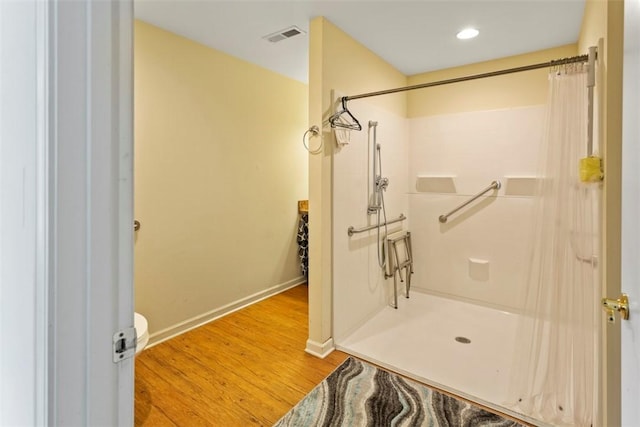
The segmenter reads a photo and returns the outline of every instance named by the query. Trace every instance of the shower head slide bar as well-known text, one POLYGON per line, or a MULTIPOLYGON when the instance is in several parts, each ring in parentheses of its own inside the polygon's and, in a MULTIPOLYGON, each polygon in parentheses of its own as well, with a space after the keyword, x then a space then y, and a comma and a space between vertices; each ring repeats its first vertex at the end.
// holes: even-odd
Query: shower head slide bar
POLYGON ((486 193, 492 190, 497 190, 501 188, 501 181, 493 181, 490 185, 478 193, 468 200, 449 212, 440 216, 438 221, 443 224, 447 222, 449 216, 457 212, 471 203, 486 193))
MULTIPOLYGON (((351 226, 349 227, 347 231, 349 236, 353 236, 353 234, 361 233, 367 231, 374 229, 378 227, 378 224, 368 226, 357 229, 355 227, 351 226)), ((401 213, 399 217, 395 219, 391 220, 385 222, 380 224, 380 226, 388 225, 405 220, 406 216, 405 215, 401 213)))

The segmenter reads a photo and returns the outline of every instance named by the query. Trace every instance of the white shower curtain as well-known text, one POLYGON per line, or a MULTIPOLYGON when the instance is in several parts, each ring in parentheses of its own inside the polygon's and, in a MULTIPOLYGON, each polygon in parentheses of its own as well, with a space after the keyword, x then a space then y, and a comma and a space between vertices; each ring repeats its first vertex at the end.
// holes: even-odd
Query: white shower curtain
POLYGON ((518 411, 552 425, 591 426, 594 415, 596 394, 598 329, 601 310, 599 304, 601 277, 599 268, 601 183, 582 183, 579 179, 579 159, 587 156, 587 64, 571 64, 552 70, 549 77, 550 86, 545 136, 542 149, 539 192, 535 202, 535 223, 523 319, 518 330, 516 358, 512 367, 509 404, 518 411))

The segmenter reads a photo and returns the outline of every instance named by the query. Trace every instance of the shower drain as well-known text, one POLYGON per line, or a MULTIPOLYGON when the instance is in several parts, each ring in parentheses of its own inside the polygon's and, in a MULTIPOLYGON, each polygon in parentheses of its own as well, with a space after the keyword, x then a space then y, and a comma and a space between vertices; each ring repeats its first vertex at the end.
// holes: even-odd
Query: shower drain
POLYGON ((459 336, 455 338, 455 342, 456 341, 460 343, 467 344, 471 343, 471 340, 465 337, 464 337, 459 336))

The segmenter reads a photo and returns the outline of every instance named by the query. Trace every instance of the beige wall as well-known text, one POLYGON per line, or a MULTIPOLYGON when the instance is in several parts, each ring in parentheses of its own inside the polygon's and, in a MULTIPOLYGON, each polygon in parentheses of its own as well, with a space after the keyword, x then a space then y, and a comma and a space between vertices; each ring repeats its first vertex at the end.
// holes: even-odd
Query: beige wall
POLYGON ((142 22, 135 23, 135 216, 143 225, 136 237, 135 250, 136 310, 147 317, 153 341, 183 330, 250 299, 301 281, 296 245, 297 200, 307 198, 307 154, 300 142, 307 122, 307 86, 142 22))
MULTIPOLYGON (((499 109, 544 104, 548 93, 547 77, 548 69, 541 69, 523 72, 416 90, 408 92, 408 116, 412 118, 442 114, 499 109)), ((461 77, 545 62, 550 60, 577 55, 577 45, 573 44, 555 48, 458 67, 415 75, 409 77, 409 84, 412 85, 461 77)))
POLYGON ((598 45, 600 39, 605 37, 607 26, 607 1, 599 0, 590 0, 585 2, 585 7, 580 34, 578 42, 578 49, 580 53, 587 53, 589 47, 598 45))
MULTIPOLYGON (((320 125, 334 111, 330 91, 334 89, 348 95, 352 95, 381 89, 405 86, 407 82, 405 76, 325 19, 321 17, 311 20, 310 29, 309 125, 320 125)), ((332 349, 332 229, 332 169, 334 140, 329 127, 323 128, 324 148, 322 153, 309 156, 310 245, 310 262, 309 295, 310 307, 308 352, 319 355, 325 354, 332 349)), ((406 94, 397 94, 371 99, 371 105, 402 116, 406 116, 406 94)))

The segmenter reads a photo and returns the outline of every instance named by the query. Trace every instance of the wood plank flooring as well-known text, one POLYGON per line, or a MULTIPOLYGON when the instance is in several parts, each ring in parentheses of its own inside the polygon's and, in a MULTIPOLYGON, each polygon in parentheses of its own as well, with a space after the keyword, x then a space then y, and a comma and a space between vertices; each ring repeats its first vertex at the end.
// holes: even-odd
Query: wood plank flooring
POLYGON ((347 358, 345 353, 335 351, 324 359, 318 359, 304 352, 308 333, 308 312, 307 285, 301 285, 146 350, 135 359, 135 426, 271 426, 347 358))

